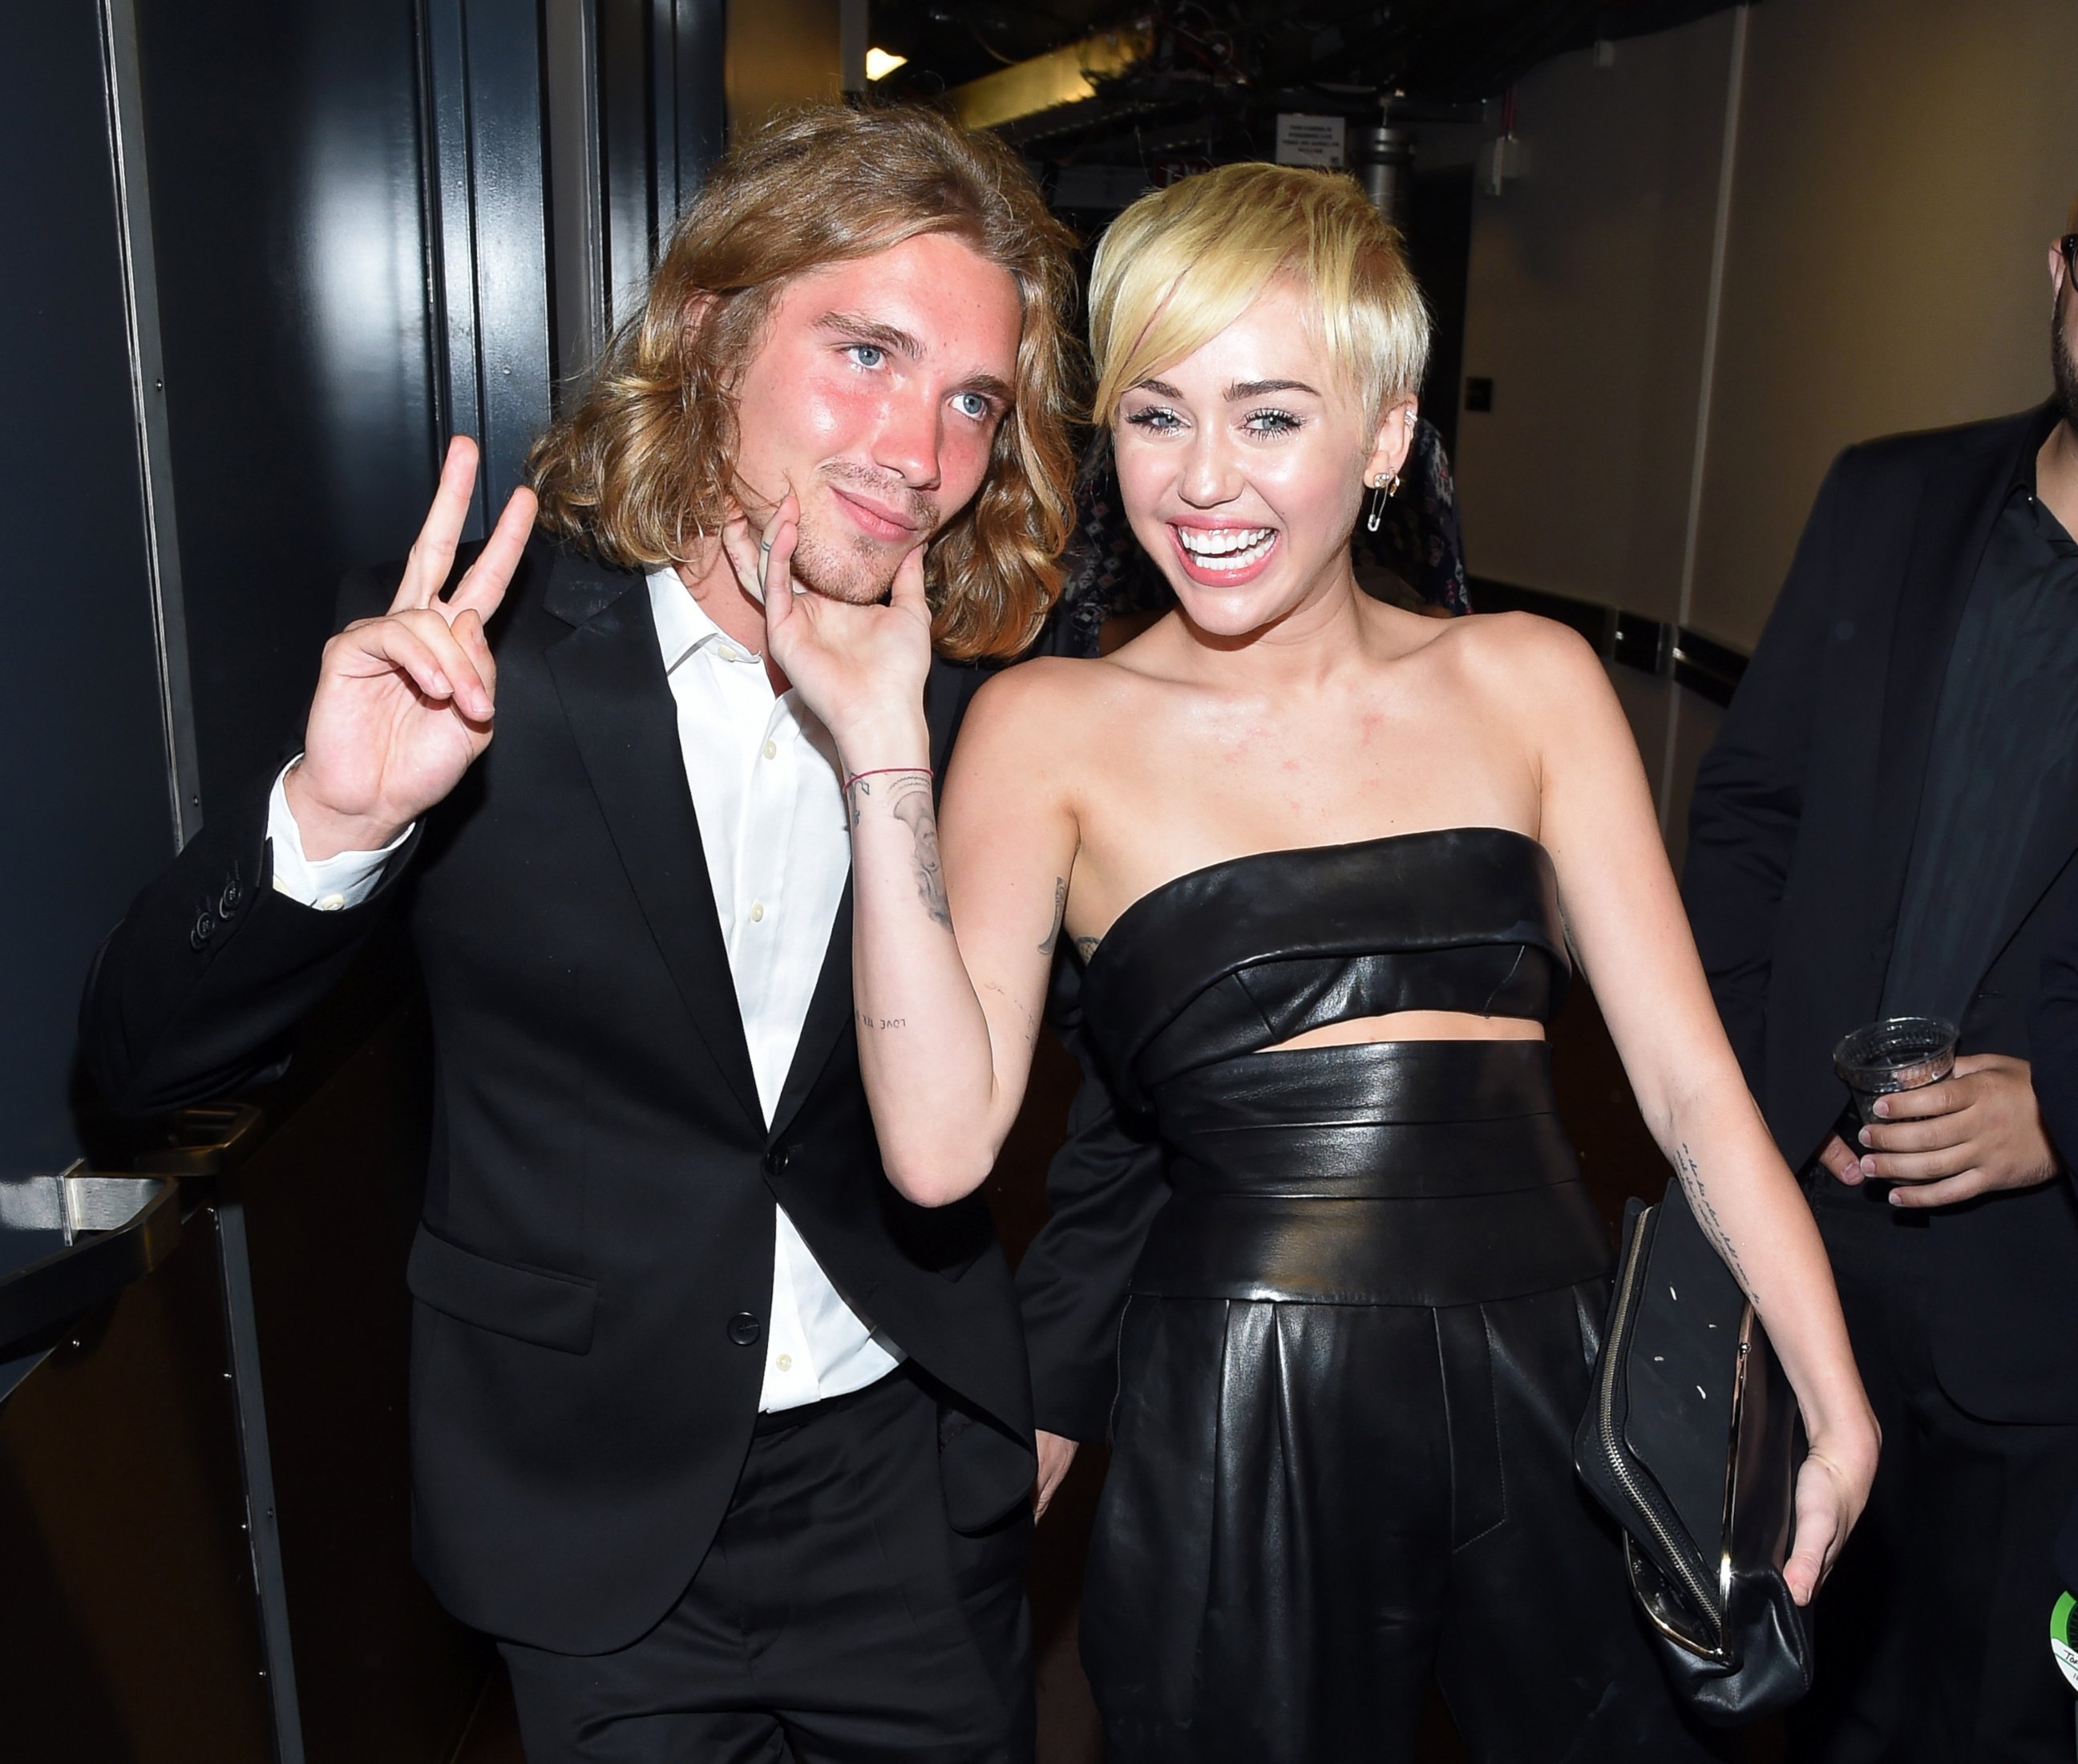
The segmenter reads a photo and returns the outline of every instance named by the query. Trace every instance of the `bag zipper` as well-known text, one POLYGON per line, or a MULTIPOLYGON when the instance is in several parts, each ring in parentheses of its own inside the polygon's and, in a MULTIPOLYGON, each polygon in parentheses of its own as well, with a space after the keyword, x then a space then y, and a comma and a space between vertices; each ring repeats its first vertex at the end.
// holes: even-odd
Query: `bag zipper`
POLYGON ((1709 1596, 1671 1530, 1634 1475, 1619 1449, 1613 1414, 1615 1385, 1628 1344, 1626 1325, 1638 1282, 1644 1277, 1646 1257, 1642 1254, 1631 1259, 1612 1323, 1608 1369, 1598 1394, 1604 1453, 1610 1469, 1637 1510, 1642 1515, 1662 1545, 1663 1550, 1702 1611, 1713 1623, 1721 1626, 1722 1616, 1716 1601, 1709 1596))

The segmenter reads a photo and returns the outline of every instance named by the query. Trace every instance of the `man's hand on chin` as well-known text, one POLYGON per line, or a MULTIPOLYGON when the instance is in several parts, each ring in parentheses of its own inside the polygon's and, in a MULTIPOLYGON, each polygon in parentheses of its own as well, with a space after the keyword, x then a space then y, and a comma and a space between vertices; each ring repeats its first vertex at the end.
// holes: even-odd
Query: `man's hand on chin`
POLYGON ((1980 1055, 1958 1058, 1951 1076, 1937 1083, 1882 1098, 1875 1105, 1880 1120, 1862 1131, 1863 1149, 1859 1156, 1834 1137, 1821 1153, 1821 1162, 1838 1178, 1851 1184, 1874 1178, 1897 1183, 1888 1197, 1891 1205, 1909 1210, 1947 1206, 1993 1191, 2040 1185, 2060 1168, 2033 1091, 2030 1063, 2004 1055, 1980 1055))

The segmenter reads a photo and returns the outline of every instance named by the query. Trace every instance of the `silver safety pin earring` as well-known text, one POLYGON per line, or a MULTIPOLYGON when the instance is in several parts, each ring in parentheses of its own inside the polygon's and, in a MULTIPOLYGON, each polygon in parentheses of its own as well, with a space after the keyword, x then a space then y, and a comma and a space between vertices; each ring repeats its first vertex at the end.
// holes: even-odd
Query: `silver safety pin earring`
POLYGON ((1381 474, 1373 480, 1372 493, 1366 521, 1367 532, 1375 533, 1380 527, 1387 500, 1395 491, 1400 481, 1399 474, 1381 474))

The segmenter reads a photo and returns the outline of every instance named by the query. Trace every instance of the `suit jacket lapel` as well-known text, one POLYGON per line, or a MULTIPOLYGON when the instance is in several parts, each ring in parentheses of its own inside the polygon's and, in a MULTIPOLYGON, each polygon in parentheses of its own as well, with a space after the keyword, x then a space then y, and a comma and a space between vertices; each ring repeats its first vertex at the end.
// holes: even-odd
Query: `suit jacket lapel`
POLYGON ((575 628, 547 649, 548 663, 586 771, 647 923, 698 1032, 741 1106, 762 1126, 762 1115, 681 749, 676 713, 641 578, 564 558, 545 598, 548 609, 575 628))
POLYGON ((1922 493, 1896 618, 1884 697, 1869 875, 1875 886, 1872 896, 1895 923, 1912 851, 1932 735, 1948 658, 2017 454, 2013 449, 1988 451, 1951 477, 1930 480, 1922 493))
MULTIPOLYGON (((853 1010, 852 964, 853 891, 849 879, 836 913, 824 962, 770 1128, 774 1138, 786 1130, 850 1023, 853 1010)), ((925 707, 935 783, 941 782, 958 726, 970 698, 987 675, 981 669, 934 661, 925 685, 925 707)))
MULTIPOLYGON (((2078 765, 2067 764, 2061 778, 2052 780, 2016 863, 2013 880, 1996 926, 1999 940, 1987 961, 1987 970, 1996 962, 2006 943, 2037 906, 2078 849, 2078 765)), ((2022 445, 2030 451, 2039 448, 2054 420, 2054 412, 2043 412, 2028 428, 2022 445)), ((2008 482, 2019 460, 2009 458, 2001 485, 2008 482)))

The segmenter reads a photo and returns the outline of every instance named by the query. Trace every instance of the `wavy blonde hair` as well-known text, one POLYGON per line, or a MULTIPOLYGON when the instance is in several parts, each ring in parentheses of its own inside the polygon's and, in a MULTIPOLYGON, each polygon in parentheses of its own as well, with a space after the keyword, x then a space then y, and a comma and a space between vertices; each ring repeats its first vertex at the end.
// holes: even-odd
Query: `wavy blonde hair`
POLYGON ((1430 319, 1394 228, 1382 219, 1361 187, 1345 173, 1251 162, 1220 166, 1140 198, 1107 229, 1095 255, 1089 294, 1091 336, 1098 378, 1094 416, 1100 428, 1112 426, 1125 391, 1193 353, 1242 316, 1275 278, 1289 278, 1311 297, 1320 338, 1331 363, 1374 415, 1420 385, 1429 349, 1430 319))
POLYGON ((652 569, 685 558, 689 543, 718 532, 735 504, 738 373, 758 347, 778 291, 791 278, 826 265, 872 255, 924 232, 951 234, 1012 275, 1023 309, 1012 404, 999 427, 979 491, 930 541, 925 562, 936 647, 953 658, 1010 656, 1029 644, 1059 591, 1058 557, 1071 529, 1073 457, 1066 430, 1073 392, 1071 240, 1008 147, 917 107, 807 108, 778 116, 718 163, 674 229, 641 311, 617 330, 582 397, 534 445, 528 465, 545 525, 618 567, 652 569))

